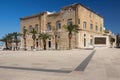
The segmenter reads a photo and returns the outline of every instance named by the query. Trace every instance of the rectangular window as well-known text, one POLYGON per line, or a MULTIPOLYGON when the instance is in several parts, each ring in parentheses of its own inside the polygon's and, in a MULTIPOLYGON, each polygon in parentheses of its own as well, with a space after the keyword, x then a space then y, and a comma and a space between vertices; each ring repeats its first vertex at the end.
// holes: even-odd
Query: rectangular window
POLYGON ((87 24, 84 20, 83 25, 83 29, 86 29, 87 25, 87 24))
POLYGON ((96 24, 96 31, 98 31, 98 26, 96 24))
POLYGON ((60 30, 61 28, 61 23, 62 22, 58 21, 56 23, 56 30, 60 30))
POLYGON ((47 31, 51 31, 52 30, 51 25, 51 23, 48 23, 47 26, 47 31))
POLYGON ((102 32, 102 24, 100 24, 100 32, 102 32))
POLYGON ((31 32, 33 28, 32 29, 32 25, 29 26, 29 31, 31 32))
POLYGON ((90 24, 90 28, 92 31, 93 27, 93 24, 90 24))
POLYGON ((72 24, 72 19, 68 19, 67 24, 68 25, 72 25, 73 23, 72 24))
POLYGON ((80 24, 80 19, 78 19, 78 24, 80 24))
POLYGON ((38 24, 35 25, 35 29, 38 33, 38 24))
POLYGON ((102 27, 100 27, 100 32, 102 32, 102 27))

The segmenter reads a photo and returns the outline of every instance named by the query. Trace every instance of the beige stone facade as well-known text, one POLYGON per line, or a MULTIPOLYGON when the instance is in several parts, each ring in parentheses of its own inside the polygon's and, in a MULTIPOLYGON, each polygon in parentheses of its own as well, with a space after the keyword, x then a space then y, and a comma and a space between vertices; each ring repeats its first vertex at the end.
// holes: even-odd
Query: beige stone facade
MULTIPOLYGON (((66 6, 61 9, 60 12, 56 13, 43 12, 43 13, 38 14, 26 17, 24 17, 20 19, 21 25, 21 33, 23 33, 23 29, 26 28, 29 32, 31 28, 31 27, 38 28, 38 33, 41 33, 46 32, 54 36, 51 39, 47 40, 47 49, 55 49, 55 37, 57 40, 57 49, 68 49, 68 33, 63 27, 63 25, 66 25, 70 23, 74 24, 79 26, 79 32, 77 33, 73 33, 72 42, 72 48, 85 48, 90 46, 93 45, 93 37, 96 36, 103 36, 104 32, 104 18, 98 14, 86 7, 80 4, 71 4, 73 5, 66 6)), ((31 34, 28 34, 26 38, 27 38, 27 48, 30 49, 32 45, 33 47, 33 43, 32 39, 31 34)), ((39 45, 38 48, 42 49, 43 47, 42 41, 40 40, 38 41, 39 45)), ((24 40, 22 38, 22 47, 23 45, 24 40)))

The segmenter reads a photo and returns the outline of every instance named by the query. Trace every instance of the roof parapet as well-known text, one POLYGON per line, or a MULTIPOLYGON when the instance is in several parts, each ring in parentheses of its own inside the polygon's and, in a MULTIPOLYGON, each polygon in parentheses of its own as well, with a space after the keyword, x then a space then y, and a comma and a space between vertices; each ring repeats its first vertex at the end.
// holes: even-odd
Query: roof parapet
POLYGON ((35 17, 42 15, 48 12, 42 12, 34 15, 33 15, 20 18, 20 20, 23 20, 35 17))

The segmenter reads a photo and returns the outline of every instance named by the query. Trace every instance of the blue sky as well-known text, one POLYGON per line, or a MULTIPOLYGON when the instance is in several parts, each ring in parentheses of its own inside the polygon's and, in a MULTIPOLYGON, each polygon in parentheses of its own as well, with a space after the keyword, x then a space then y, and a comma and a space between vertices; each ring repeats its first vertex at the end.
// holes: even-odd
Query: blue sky
POLYGON ((104 22, 106 29, 108 29, 112 30, 113 33, 120 33, 120 8, 119 10, 120 6, 120 0, 0 0, 0 38, 6 34, 12 32, 16 32, 14 31, 20 32, 20 22, 19 18, 26 16, 33 15, 31 14, 35 14, 45 11, 59 11, 61 7, 75 3, 81 3, 86 6, 98 13, 104 17, 104 22))

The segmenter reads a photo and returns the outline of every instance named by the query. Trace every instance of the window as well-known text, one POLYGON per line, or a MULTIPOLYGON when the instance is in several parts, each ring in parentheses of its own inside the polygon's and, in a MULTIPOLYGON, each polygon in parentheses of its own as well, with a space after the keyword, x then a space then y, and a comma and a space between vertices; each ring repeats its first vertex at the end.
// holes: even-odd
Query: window
POLYGON ((70 9, 69 7, 69 12, 72 11, 71 7, 70 9))
POLYGON ((100 32, 102 32, 102 24, 100 24, 100 32))
POLYGON ((93 38, 91 34, 90 37, 90 45, 93 45, 93 38))
POLYGON ((47 26, 47 31, 51 31, 52 30, 51 25, 51 23, 48 23, 47 26))
POLYGON ((27 27, 25 26, 22 28, 25 29, 27 27))
POLYGON ((102 32, 102 27, 100 27, 100 32, 102 32))
POLYGON ((84 34, 84 37, 86 37, 86 34, 84 34))
POLYGON ((26 26, 23 26, 23 30, 26 29, 26 26))
POLYGON ((72 19, 68 19, 67 24, 68 25, 72 25, 72 19))
POLYGON ((84 38, 84 47, 86 47, 86 38, 84 38))
POLYGON ((23 26, 23 34, 25 32, 26 26, 23 26))
POLYGON ((35 25, 35 29, 38 33, 38 24, 35 25))
POLYGON ((93 40, 91 38, 90 40, 90 45, 92 45, 93 44, 93 40))
POLYGON ((87 24, 84 20, 83 25, 83 29, 86 29, 87 25, 87 24))
POLYGON ((80 19, 78 19, 78 24, 80 24, 80 19))
POLYGON ((98 31, 98 26, 96 24, 96 31, 98 31))
POLYGON ((32 31, 32 26, 30 24, 29 29, 29 31, 32 31))
POLYGON ((60 30, 61 29, 61 25, 60 21, 57 21, 56 24, 56 30, 60 30))
POLYGON ((93 27, 93 24, 90 24, 90 28, 92 31, 93 27))

